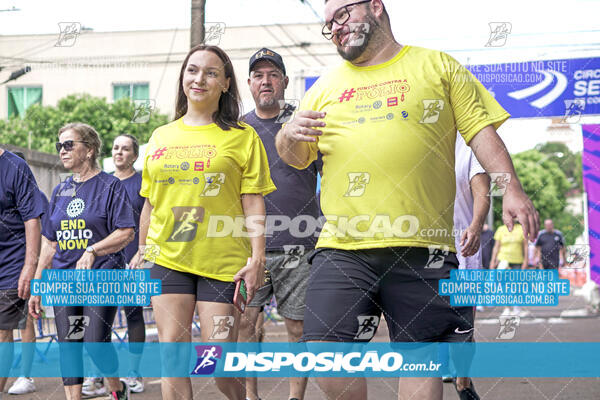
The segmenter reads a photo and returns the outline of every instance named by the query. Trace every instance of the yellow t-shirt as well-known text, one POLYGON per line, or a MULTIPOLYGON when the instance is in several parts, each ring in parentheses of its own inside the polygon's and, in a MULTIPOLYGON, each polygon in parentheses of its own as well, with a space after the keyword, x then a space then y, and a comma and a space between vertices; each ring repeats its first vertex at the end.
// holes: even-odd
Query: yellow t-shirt
POLYGON ((216 124, 201 126, 187 126, 179 119, 155 130, 149 142, 146 153, 140 195, 148 198, 153 207, 146 245, 157 245, 158 255, 153 261, 162 266, 223 281, 233 281, 233 277, 246 263, 247 258, 251 256, 250 239, 238 233, 245 226, 240 194, 268 194, 276 189, 271 179, 266 152, 260 139, 252 127, 243 124, 244 129, 221 130, 216 124))
POLYGON ((509 232, 507 226, 503 225, 499 227, 494 235, 494 240, 500 242, 500 249, 497 258, 501 261, 506 261, 512 264, 522 264, 524 260, 523 247, 524 234, 521 224, 515 224, 511 233, 509 232))
POLYGON ((387 62, 375 66, 357 67, 347 61, 320 78, 305 95, 299 109, 325 111, 323 134, 318 141, 310 144, 310 158, 298 169, 306 168, 317 156, 317 150, 323 154, 321 206, 327 221, 316 246, 351 250, 395 246, 440 246, 455 251, 452 231, 455 190, 454 160, 456 132, 460 132, 467 143, 483 128, 489 125, 499 126, 510 116, 472 75, 472 74, 446 53, 405 45, 398 54, 387 62))

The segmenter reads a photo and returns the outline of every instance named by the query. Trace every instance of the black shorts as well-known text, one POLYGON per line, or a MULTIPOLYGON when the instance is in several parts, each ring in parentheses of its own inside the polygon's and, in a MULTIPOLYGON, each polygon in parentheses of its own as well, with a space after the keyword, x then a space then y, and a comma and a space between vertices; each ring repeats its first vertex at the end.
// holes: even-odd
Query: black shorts
POLYGON ((166 268, 157 264, 152 264, 151 271, 151 279, 159 279, 162 283, 162 294, 192 294, 196 296, 196 301, 202 301, 224 303, 233 303, 233 298, 235 291, 235 282, 225 282, 193 274, 166 268))
POLYGON ((542 262, 542 265, 543 269, 548 270, 558 269, 558 267, 559 263, 546 263, 542 262))
POLYGON ((0 330, 25 329, 27 320, 27 301, 18 297, 18 289, 8 289, 6 290, 0 290, 0 330))
POLYGON ((438 280, 450 278, 450 270, 459 268, 455 253, 443 252, 441 258, 435 249, 408 247, 390 248, 355 250, 350 251, 326 248, 318 249, 309 260, 312 264, 306 297, 303 341, 348 341, 355 342, 368 341, 375 335, 382 312, 386 320, 391 342, 470 342, 473 332, 473 307, 454 307, 450 305, 448 296, 440 296, 438 292, 438 280))

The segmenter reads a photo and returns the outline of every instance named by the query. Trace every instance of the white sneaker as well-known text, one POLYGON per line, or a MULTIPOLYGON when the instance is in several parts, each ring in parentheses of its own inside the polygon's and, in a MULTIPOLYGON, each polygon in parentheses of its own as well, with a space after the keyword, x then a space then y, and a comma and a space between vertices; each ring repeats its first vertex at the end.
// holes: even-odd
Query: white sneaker
POLYGON ((90 377, 91 378, 86 378, 83 384, 82 389, 82 395, 89 397, 94 397, 106 395, 107 391, 102 378, 98 378, 90 377))
POLYGON ((33 378, 19 377, 12 385, 8 390, 8 394, 16 395, 20 395, 35 392, 36 389, 33 378))
POLYGON ((86 377, 83 382, 82 387, 83 389, 91 387, 93 384, 95 379, 97 379, 98 378, 90 377, 86 377))
POLYGON ((140 393, 144 391, 144 386, 143 379, 135 374, 132 373, 130 377, 126 378, 126 382, 129 387, 130 391, 133 393, 140 393))

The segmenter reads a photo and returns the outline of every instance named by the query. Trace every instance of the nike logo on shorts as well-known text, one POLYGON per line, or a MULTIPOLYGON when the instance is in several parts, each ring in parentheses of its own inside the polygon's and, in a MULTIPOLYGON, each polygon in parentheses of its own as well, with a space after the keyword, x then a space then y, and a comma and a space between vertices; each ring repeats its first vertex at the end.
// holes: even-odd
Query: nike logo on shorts
POLYGON ((459 334, 463 334, 468 333, 474 330, 474 328, 473 328, 466 330, 459 330, 459 328, 456 328, 455 331, 455 333, 459 334))

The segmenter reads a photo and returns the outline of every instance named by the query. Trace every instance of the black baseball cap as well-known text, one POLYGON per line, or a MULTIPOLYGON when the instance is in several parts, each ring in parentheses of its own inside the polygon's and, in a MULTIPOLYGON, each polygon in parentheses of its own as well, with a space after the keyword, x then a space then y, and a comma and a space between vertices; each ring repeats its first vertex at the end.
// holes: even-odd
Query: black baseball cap
POLYGON ((284 63, 282 58, 279 54, 272 50, 265 48, 263 48, 258 51, 252 55, 249 61, 249 73, 251 72, 253 67, 257 62, 262 60, 266 60, 272 63, 282 71, 284 75, 286 75, 286 71, 284 63))

